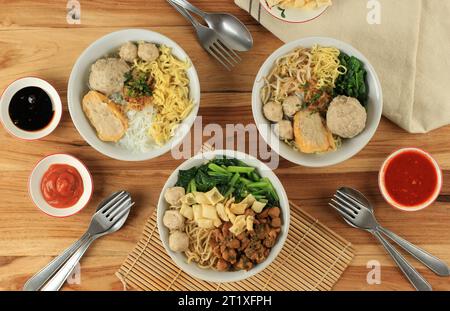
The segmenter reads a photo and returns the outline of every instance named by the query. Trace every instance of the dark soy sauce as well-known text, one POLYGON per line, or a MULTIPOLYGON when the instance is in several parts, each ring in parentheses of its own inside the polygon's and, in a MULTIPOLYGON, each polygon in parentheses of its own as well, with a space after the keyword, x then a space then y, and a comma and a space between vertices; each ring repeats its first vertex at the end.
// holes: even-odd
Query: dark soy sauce
POLYGON ((9 107, 9 115, 13 123, 19 128, 26 131, 37 131, 46 127, 51 121, 54 115, 54 112, 52 102, 49 96, 45 91, 38 87, 25 87, 17 92, 12 98, 9 107))

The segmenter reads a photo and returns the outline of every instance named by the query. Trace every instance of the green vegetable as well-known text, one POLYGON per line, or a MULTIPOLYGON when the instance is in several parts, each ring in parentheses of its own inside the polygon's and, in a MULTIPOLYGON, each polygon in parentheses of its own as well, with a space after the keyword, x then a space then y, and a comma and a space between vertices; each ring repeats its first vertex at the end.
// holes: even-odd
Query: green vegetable
POLYGON ((237 159, 217 158, 203 165, 186 170, 180 170, 176 186, 184 187, 187 193, 196 191, 205 192, 211 190, 215 186, 224 197, 233 196, 238 203, 251 193, 258 201, 267 203, 267 207, 279 205, 279 199, 269 179, 260 176, 254 167, 249 166, 243 162, 237 159))
POLYGON ((343 95, 356 98, 359 100, 362 105, 366 104, 368 96, 368 88, 366 80, 367 73, 362 62, 354 56, 350 56, 342 52, 339 54, 339 59, 342 66, 346 67, 347 71, 345 75, 340 75, 336 82, 336 85, 334 91, 335 95, 343 95))
POLYGON ((256 169, 252 167, 230 166, 229 166, 228 168, 227 166, 227 171, 233 173, 244 173, 248 174, 253 172, 256 169))
POLYGON ((128 72, 124 75, 125 79, 124 85, 126 90, 126 95, 133 98, 145 96, 152 96, 152 91, 149 86, 147 80, 148 82, 149 75, 143 72, 138 72, 128 72))

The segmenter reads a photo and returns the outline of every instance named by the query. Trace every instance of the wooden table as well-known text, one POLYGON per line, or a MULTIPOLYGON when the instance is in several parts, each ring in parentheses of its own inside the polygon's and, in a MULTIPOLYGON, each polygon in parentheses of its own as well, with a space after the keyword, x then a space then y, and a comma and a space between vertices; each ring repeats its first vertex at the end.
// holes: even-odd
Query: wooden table
MULTIPOLYGON (((122 285, 114 274, 139 238, 147 217, 152 213, 165 180, 181 161, 173 160, 170 154, 145 162, 128 163, 107 158, 90 147, 81 137, 72 124, 66 105, 66 86, 72 66, 79 55, 91 42, 108 33, 123 28, 147 28, 168 36, 180 44, 191 57, 200 77, 202 96, 200 113, 205 124, 213 122, 224 126, 228 123, 253 123, 251 111, 251 89, 256 72, 267 56, 283 43, 234 5, 233 0, 191 1, 207 11, 229 11, 246 23, 254 36, 255 45, 252 51, 243 55, 242 64, 230 74, 208 56, 196 42, 192 29, 164 0, 143 0, 113 1, 105 0, 81 1, 81 25, 68 25, 66 21, 66 0, 12 1, 0 0, 0 90, 16 79, 28 75, 43 77, 55 86, 63 100, 64 110, 61 124, 51 135, 40 141, 26 142, 11 137, 3 128, 0 133, 0 290, 20 290, 26 280, 82 234, 97 204, 103 197, 120 188, 130 189, 137 203, 125 227, 117 233, 99 240, 87 253, 81 263, 81 285, 67 285, 64 289, 83 290, 122 290, 122 285), (44 156, 55 152, 63 152, 75 155, 86 163, 94 177, 95 193, 89 206, 76 216, 64 219, 50 218, 35 208, 27 193, 27 179, 35 163, 44 156)), ((301 167, 282 160, 276 173, 284 184, 290 199, 299 204, 308 212, 353 243, 356 250, 356 257, 334 289, 339 290, 408 290, 412 288, 382 249, 368 234, 348 227, 326 204, 334 190, 343 184, 356 187, 366 194, 376 204, 377 214, 381 222, 401 235, 450 263, 450 203, 437 203, 423 212, 407 213, 394 210, 383 201, 377 186, 377 172, 384 158, 398 147, 418 146, 432 153, 440 164, 444 173, 444 180, 450 180, 450 126, 422 135, 411 135, 383 118, 375 137, 367 147, 352 159, 330 168, 312 169, 301 167), (366 276, 369 270, 366 266, 371 259, 381 262, 381 285, 367 285, 366 276)), ((414 264, 438 290, 450 290, 450 281, 437 277, 419 264, 414 264)), ((450 184, 446 181, 442 193, 450 193, 450 184)))

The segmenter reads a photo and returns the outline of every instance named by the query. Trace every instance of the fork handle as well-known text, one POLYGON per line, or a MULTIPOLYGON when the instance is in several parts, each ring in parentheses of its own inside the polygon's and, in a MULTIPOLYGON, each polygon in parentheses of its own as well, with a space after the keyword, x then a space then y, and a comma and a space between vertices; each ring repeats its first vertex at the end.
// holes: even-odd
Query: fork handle
POLYGON ((36 291, 42 288, 42 287, 64 264, 84 243, 90 236, 90 234, 86 232, 81 238, 70 246, 65 251, 55 258, 46 266, 27 281, 24 286, 23 291, 36 291))
POLYGON ((90 236, 76 251, 64 264, 48 281, 41 289, 43 291, 57 291, 61 288, 73 271, 76 265, 77 265, 81 258, 89 247, 96 238, 96 236, 90 236))
POLYGON ((393 241, 403 249, 410 254, 415 258, 426 266, 435 273, 440 276, 450 276, 450 271, 446 263, 422 249, 415 245, 402 238, 391 231, 382 227, 377 228, 385 235, 393 241))
POLYGON ((175 9, 189 21, 190 21, 195 28, 196 28, 201 25, 187 10, 178 4, 173 0, 167 0, 175 9))
POLYGON ((187 10, 192 12, 202 17, 203 18, 205 18, 207 14, 193 5, 187 1, 185 0, 171 0, 171 1, 187 10))
POLYGON ((394 260, 401 270, 405 275, 413 286, 414 286, 416 290, 421 291, 432 291, 432 287, 420 273, 407 261, 399 251, 395 248, 382 236, 380 232, 376 231, 370 232, 375 236, 384 247, 394 260))

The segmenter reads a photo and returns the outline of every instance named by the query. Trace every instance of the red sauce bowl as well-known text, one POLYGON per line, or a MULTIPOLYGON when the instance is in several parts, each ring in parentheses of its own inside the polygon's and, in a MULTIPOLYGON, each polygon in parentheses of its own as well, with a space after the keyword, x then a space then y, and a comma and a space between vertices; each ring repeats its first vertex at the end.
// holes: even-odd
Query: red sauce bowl
POLYGON ((392 153, 384 162, 380 170, 378 179, 380 191, 387 202, 394 207, 404 211, 416 211, 424 209, 435 201, 441 191, 442 185, 442 173, 438 164, 432 156, 423 150, 416 148, 404 148, 392 153))

